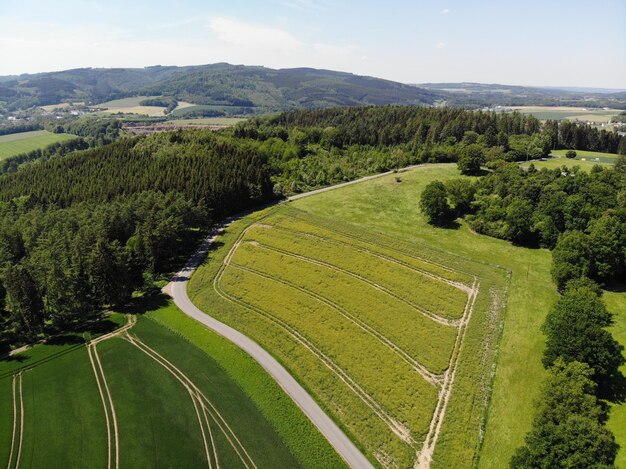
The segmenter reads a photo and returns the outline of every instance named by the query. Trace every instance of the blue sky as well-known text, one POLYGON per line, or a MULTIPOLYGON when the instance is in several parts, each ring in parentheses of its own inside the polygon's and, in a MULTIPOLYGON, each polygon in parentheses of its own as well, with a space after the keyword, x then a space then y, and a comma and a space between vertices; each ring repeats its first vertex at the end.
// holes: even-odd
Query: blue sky
POLYGON ((66 1, 0 0, 0 75, 84 67, 94 67, 203 64, 223 61, 280 68, 306 66, 339 70, 411 83, 470 81, 527 85, 582 86, 626 88, 626 0, 460 1, 429 0, 400 1, 302 0, 229 1, 141 0, 78 0, 66 1))

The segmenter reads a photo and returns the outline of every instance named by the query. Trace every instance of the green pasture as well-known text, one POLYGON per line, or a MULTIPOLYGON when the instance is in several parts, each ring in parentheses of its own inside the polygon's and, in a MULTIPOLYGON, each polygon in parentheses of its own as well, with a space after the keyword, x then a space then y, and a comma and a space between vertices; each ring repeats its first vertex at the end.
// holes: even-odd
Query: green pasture
MULTIPOLYGON (((477 446, 485 410, 507 281, 505 269, 473 262, 407 239, 399 239, 386 233, 342 222, 343 217, 328 218, 296 209, 297 203, 256 212, 231 224, 218 240, 219 248, 209 254, 208 260, 193 276, 188 291, 197 306, 250 336, 274 354, 317 399, 373 461, 382 465, 412 466, 426 436, 438 397, 438 388, 430 379, 443 373, 451 363, 459 363, 456 378, 436 453, 436 463, 443 467, 453 462, 471 464, 477 446), (457 326, 438 322, 458 319, 463 313, 474 278, 480 278, 480 291, 461 346, 456 345, 457 326)), ((307 199, 314 204, 319 194, 307 199)))
POLYGON ((20 154, 43 148, 53 143, 75 139, 77 137, 73 135, 62 133, 58 134, 42 130, 38 131, 34 131, 11 134, 0 136, 0 160, 20 154))
MULTIPOLYGON (((511 272, 511 277, 504 325, 500 342, 493 392, 488 406, 487 419, 478 465, 485 468, 506 467, 515 448, 521 444, 530 426, 539 385, 545 374, 541 362, 544 340, 540 327, 549 308, 557 295, 550 277, 550 253, 546 250, 516 247, 507 242, 475 234, 463 222, 456 228, 436 228, 427 224, 418 207, 420 192, 427 183, 435 179, 444 180, 460 176, 454 164, 423 165, 413 170, 380 178, 295 201, 291 205, 302 210, 331 219, 341 220, 423 246, 455 254, 476 262, 498 264, 511 272)), ((464 454, 466 458, 473 458, 473 451, 468 444, 464 454)), ((454 440, 446 438, 443 447, 459 445, 454 440)), ((456 397, 453 391, 451 405, 456 397)))

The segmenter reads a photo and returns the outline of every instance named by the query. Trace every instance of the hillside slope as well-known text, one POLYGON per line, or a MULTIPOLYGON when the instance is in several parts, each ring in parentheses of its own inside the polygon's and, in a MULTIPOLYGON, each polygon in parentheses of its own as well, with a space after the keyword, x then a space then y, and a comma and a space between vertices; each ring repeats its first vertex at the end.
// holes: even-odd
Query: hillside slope
POLYGON ((437 93, 391 81, 339 72, 306 68, 284 69, 277 70, 264 67, 220 64, 178 67, 172 66, 156 66, 143 68, 81 69, 6 77, 0 77, 0 101, 4 101, 9 109, 20 109, 75 100, 97 103, 122 97, 147 94, 156 96, 165 95, 202 105, 235 106, 249 112, 262 112, 288 110, 297 107, 326 107, 340 105, 379 104, 433 104, 441 95, 437 93))

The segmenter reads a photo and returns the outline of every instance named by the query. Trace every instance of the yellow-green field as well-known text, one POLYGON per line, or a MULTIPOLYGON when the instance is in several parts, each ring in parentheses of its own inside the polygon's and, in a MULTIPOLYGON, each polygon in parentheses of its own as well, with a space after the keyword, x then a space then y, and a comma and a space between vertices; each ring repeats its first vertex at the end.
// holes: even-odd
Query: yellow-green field
POLYGON ((317 216, 282 205, 234 222, 217 242, 222 245, 194 275, 189 288, 192 300, 202 309, 248 334, 273 353, 311 392, 322 406, 342 425, 375 464, 402 468, 433 458, 435 467, 449 467, 453 463, 464 467, 472 464, 480 439, 506 294, 507 276, 505 269, 473 262, 414 243, 399 240, 349 224, 317 216))
MULTIPOLYGON (((596 165, 608 167, 614 164, 618 158, 618 154, 576 150, 577 155, 576 158, 566 158, 565 155, 568 150, 552 150, 550 157, 544 160, 532 161, 532 164, 538 169, 546 168, 551 169, 559 169, 563 167, 572 168, 575 166, 579 166, 581 170, 588 172, 596 165)), ((524 162, 519 164, 524 167, 529 167, 530 163, 524 162)))
POLYGON ((234 125, 240 122, 247 120, 246 118, 228 117, 210 117, 208 118, 201 118, 179 119, 175 119, 167 122, 168 124, 183 125, 208 125, 225 126, 229 126, 234 125))
MULTIPOLYGON (((102 103, 95 106, 104 110, 99 113, 106 114, 115 114, 119 113, 126 114, 131 114, 146 115, 152 117, 165 116, 165 108, 160 106, 143 106, 139 104, 142 101, 147 99, 156 98, 153 96, 138 96, 134 97, 123 98, 102 103)), ((197 106, 196 105, 188 102, 180 101, 175 109, 176 110, 181 110, 197 106)))
MULTIPOLYGON (((614 315, 614 324, 611 328, 611 332, 618 341, 626 348, 626 292, 605 292, 603 298, 606 303, 607 307, 614 315)), ((612 406, 608 423, 608 427, 615 435, 620 447, 616 461, 616 467, 623 469, 626 468, 626 403, 612 406)), ((626 376, 626 365, 621 366, 621 372, 626 376)))
POLYGON ((62 133, 53 133, 43 130, 35 131, 18 133, 0 136, 0 160, 20 154, 29 152, 33 150, 39 149, 56 142, 71 140, 77 138, 76 136, 62 133))

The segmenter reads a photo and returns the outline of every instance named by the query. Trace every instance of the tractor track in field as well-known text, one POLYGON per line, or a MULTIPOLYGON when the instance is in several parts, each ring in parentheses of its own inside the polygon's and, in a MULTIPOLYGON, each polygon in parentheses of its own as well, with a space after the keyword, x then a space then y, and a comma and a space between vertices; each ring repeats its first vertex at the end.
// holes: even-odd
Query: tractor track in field
MULTIPOLYGON (((457 320, 451 320, 435 315, 438 319, 445 321, 447 325, 457 328, 457 335, 447 370, 443 375, 436 406, 429 427, 428 433, 420 450, 416 452, 415 469, 428 469, 430 465, 441 430, 454 383, 466 332, 480 288, 478 278, 473 275, 473 283, 470 289, 461 288, 468 296, 462 317, 457 320)), ((265 245, 255 240, 251 240, 256 246, 281 253, 298 259, 332 269, 354 277, 365 282, 391 296, 407 304, 422 313, 421 308, 404 299, 387 289, 358 274, 351 272, 328 263, 296 254, 286 250, 265 245)), ((245 235, 256 226, 260 225, 260 220, 244 229, 227 254, 214 280, 214 287, 219 295, 220 293, 216 286, 227 267, 241 268, 232 262, 234 254, 244 241, 245 235)), ((255 308, 239 299, 227 296, 225 298, 254 311, 255 308)), ((392 259, 386 260, 405 267, 412 268, 408 264, 392 259)), ((452 281, 435 276, 439 280, 448 283, 452 281)), ((378 254, 364 248, 363 250, 375 255, 378 254)), ((416 443, 411 439, 410 446, 415 447, 416 443)), ((376 411, 375 414, 382 418, 376 411)), ((460 288, 458 284, 453 286, 460 288)), ((395 434, 399 435, 390 427, 395 434)), ((406 254, 396 250, 401 254, 406 254)))
POLYGON ((378 332, 366 323, 361 320, 327 298, 317 294, 288 281, 269 276, 258 270, 237 264, 231 264, 232 267, 257 275, 271 281, 279 283, 294 289, 303 293, 326 305, 379 341, 410 366, 425 380, 437 388, 441 386, 443 379, 443 375, 438 375, 428 370, 427 368, 412 357, 399 346, 382 334, 378 332))
POLYGON ((95 378, 105 415, 107 434, 107 468, 111 469, 112 467, 119 468, 119 436, 117 422, 117 418, 114 405, 103 368, 97 350, 97 344, 103 341, 124 333, 136 323, 136 317, 131 315, 127 319, 127 324, 116 330, 92 340, 87 344, 87 351, 95 378))
MULTIPOLYGON (((310 395, 288 372, 275 358, 248 337, 238 331, 208 315, 193 305, 186 291, 186 286, 191 275, 204 259, 211 245, 222 229, 235 219, 230 217, 220 226, 215 228, 183 268, 173 277, 172 282, 165 287, 164 291, 172 296, 177 306, 186 314, 218 334, 229 340, 251 356, 283 389, 330 443, 349 466, 355 468, 373 468, 371 463, 338 426, 321 408, 310 395)), ((218 292, 218 295, 227 300, 231 300, 218 292)))
MULTIPOLYGON (((176 379, 183 385, 189 393, 195 406, 199 406, 202 411, 202 416, 199 409, 196 411, 203 434, 203 437, 207 442, 201 417, 205 419, 213 450, 213 454, 216 465, 219 469, 219 463, 217 452, 208 420, 208 415, 212 419, 231 445, 246 468, 251 469, 257 469, 256 464, 242 443, 217 409, 205 395, 200 390, 188 376, 163 356, 149 346, 135 335, 126 332, 123 337, 125 339, 159 364, 164 368, 176 379)), ((206 444, 208 466, 212 467, 211 459, 209 455, 208 444, 206 444)))
MULTIPOLYGON (((317 234, 301 231, 300 234, 309 237, 314 238, 327 243, 343 245, 355 251, 368 254, 395 264, 403 266, 417 273, 429 278, 449 285, 464 292, 469 295, 471 291, 471 287, 464 283, 448 279, 423 269, 387 255, 364 247, 354 245, 344 241, 330 238, 317 234)), ((429 264, 442 268, 438 264, 434 264, 426 260, 396 249, 389 248, 385 246, 384 248, 394 251, 401 255, 429 264)), ((278 225, 269 225, 272 229, 276 229, 288 233, 292 233, 285 227, 278 225)), ((357 240, 363 243, 372 244, 353 236, 351 239, 357 240)), ((341 236, 348 237, 336 231, 332 231, 327 228, 323 228, 341 236)))
POLYGON ((396 294, 387 288, 376 283, 361 275, 334 265, 329 263, 298 254, 279 248, 261 243, 257 241, 259 247, 286 255, 316 265, 321 266, 352 277, 365 283, 377 290, 405 304, 427 318, 445 326, 457 327, 460 323, 461 319, 450 319, 443 317, 431 312, 420 306, 396 294))
POLYGON ((452 391, 460 359, 462 348, 465 340, 465 336, 474 308, 475 303, 480 290, 480 284, 475 276, 472 292, 469 297, 459 330, 449 368, 446 372, 444 378, 444 383, 441 389, 433 417, 430 424, 428 433, 425 439, 421 450, 418 455, 415 465, 415 469, 429 469, 430 465, 441 430, 447 407, 452 391))
POLYGON ((410 430, 406 428, 403 424, 389 415, 376 400, 369 395, 361 386, 359 386, 349 374, 337 365, 308 339, 286 323, 265 310, 249 304, 240 299, 233 296, 224 291, 219 284, 215 284, 215 290, 218 295, 225 299, 259 315, 273 323, 288 334, 294 340, 310 352, 318 359, 347 386, 366 405, 382 420, 386 423, 392 432, 402 440, 413 446, 417 443, 412 438, 410 430))
POLYGON ((23 389, 23 371, 21 371, 14 375, 13 376, 12 383, 13 405, 13 422, 11 444, 10 452, 7 467, 7 469, 13 468, 18 469, 20 464, 22 448, 24 424, 24 412, 23 389), (12 467, 14 453, 16 455, 15 462, 12 467))
MULTIPOLYGON (((414 259, 437 267, 448 272, 460 274, 472 278, 475 276, 462 270, 457 269, 414 254, 403 250, 383 242, 379 244, 358 235, 347 233, 336 228, 324 224, 316 220, 306 219, 306 220, 294 214, 292 209, 287 209, 293 213, 287 213, 281 214, 281 216, 307 224, 314 227, 320 228, 345 238, 352 239, 361 243, 373 246, 383 246, 383 248, 414 259)), ((465 285, 469 286, 467 283, 459 282, 465 285)))

